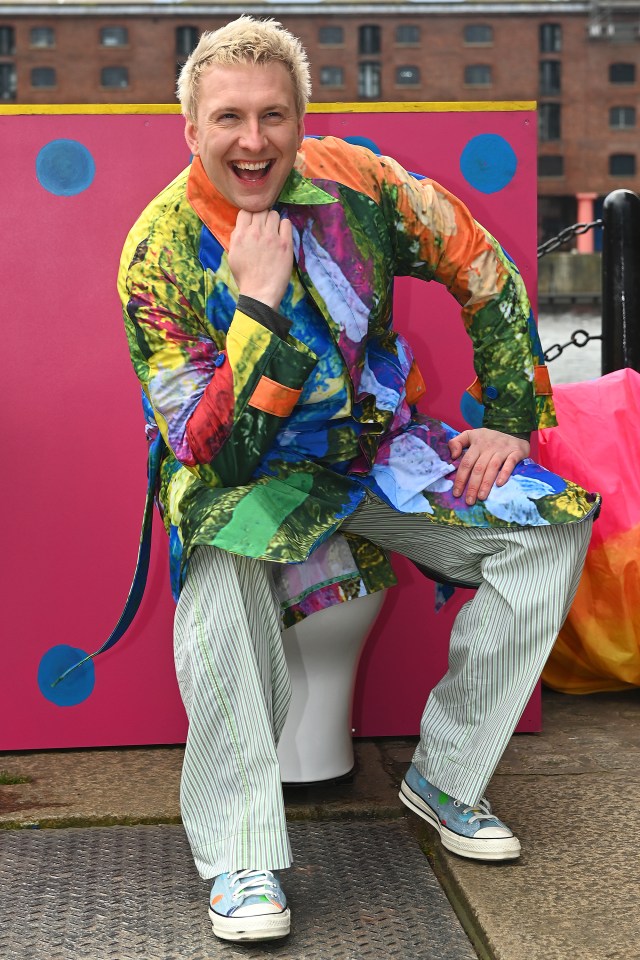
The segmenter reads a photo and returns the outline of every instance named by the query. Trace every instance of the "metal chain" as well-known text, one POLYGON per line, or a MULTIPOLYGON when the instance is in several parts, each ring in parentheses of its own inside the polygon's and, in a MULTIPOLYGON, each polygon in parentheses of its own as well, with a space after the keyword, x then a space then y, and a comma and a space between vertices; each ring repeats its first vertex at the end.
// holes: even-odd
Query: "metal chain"
POLYGON ((594 228, 599 227, 603 225, 603 219, 599 219, 586 223, 578 223, 564 229, 556 236, 542 244, 537 249, 537 255, 538 259, 553 251, 561 246, 575 236, 583 234, 594 228))
POLYGON ((573 332, 569 341, 563 345, 557 344, 552 345, 544 354, 544 360, 548 363, 558 358, 568 346, 574 346, 582 348, 592 341, 598 340, 602 340, 602 335, 593 335, 582 329, 579 329, 573 332))

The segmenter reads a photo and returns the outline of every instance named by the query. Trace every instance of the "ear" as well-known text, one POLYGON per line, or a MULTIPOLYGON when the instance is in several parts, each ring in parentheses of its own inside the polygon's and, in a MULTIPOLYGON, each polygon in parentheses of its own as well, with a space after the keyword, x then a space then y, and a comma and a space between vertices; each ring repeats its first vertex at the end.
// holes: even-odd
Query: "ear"
POLYGON ((198 142, 197 125, 193 121, 186 119, 184 134, 186 142, 193 156, 198 155, 199 150, 198 147, 198 142))
POLYGON ((300 147, 304 138, 305 134, 304 115, 298 122, 298 135, 299 141, 298 146, 300 147))

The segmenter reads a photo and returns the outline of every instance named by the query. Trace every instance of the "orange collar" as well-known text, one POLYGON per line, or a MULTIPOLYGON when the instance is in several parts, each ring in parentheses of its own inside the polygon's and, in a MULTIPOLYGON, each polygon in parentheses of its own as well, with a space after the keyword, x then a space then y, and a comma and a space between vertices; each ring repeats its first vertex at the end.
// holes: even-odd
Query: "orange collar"
MULTIPOLYGON (((239 208, 229 202, 209 179, 205 171, 200 156, 195 156, 192 161, 187 183, 187 199, 200 219, 228 252, 231 233, 234 229, 239 208)), ((298 172, 294 166, 283 187, 279 197, 279 202, 300 205, 334 204, 337 200, 298 172)))
POLYGON ((239 208, 230 203, 220 192, 207 176, 199 156, 195 156, 192 161, 187 183, 187 199, 200 219, 219 241, 228 253, 230 236, 234 228, 239 208))

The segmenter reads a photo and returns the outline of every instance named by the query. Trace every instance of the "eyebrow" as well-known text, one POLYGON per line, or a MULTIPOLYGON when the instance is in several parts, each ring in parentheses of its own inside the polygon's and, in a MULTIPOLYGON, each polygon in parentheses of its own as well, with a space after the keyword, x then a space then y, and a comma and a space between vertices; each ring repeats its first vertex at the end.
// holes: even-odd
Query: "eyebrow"
MULTIPOLYGON (((229 112, 234 113, 241 113, 244 111, 240 107, 227 104, 227 105, 216 107, 211 110, 209 114, 209 117, 219 113, 225 113, 229 112)), ((263 106, 258 112, 266 112, 276 110, 284 112, 292 108, 282 103, 274 103, 263 106)))

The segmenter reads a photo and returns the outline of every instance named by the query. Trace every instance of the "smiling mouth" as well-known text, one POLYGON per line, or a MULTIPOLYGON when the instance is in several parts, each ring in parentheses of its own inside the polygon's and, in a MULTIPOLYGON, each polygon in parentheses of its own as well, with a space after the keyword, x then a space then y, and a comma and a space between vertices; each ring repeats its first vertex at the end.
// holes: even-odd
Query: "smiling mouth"
POLYGON ((236 176, 244 182, 256 182, 265 178, 273 165, 273 160, 250 162, 252 161, 242 161, 232 162, 230 165, 236 176))

